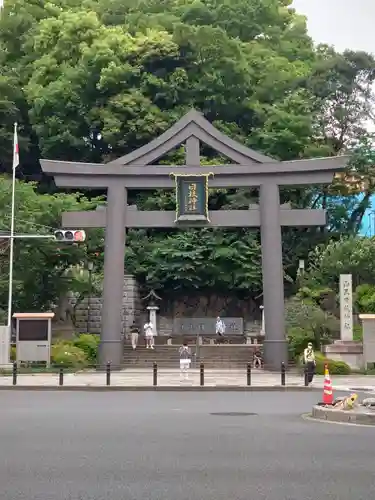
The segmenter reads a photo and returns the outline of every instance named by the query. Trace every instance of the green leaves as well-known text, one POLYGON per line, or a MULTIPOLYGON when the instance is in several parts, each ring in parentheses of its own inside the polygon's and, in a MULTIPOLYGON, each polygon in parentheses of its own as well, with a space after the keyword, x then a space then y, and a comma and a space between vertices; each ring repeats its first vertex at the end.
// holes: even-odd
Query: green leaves
MULTIPOLYGON (((18 81, 25 90, 27 111, 38 138, 42 156, 80 161, 99 161, 120 156, 142 145, 162 132, 188 108, 195 107, 204 111, 209 119, 223 123, 225 127, 240 127, 239 133, 247 142, 252 140, 262 149, 274 153, 269 140, 257 139, 263 126, 272 127, 280 121, 281 115, 272 111, 281 102, 284 116, 282 127, 294 123, 294 107, 284 103, 286 97, 295 87, 295 79, 309 74, 309 62, 295 56, 296 47, 309 47, 309 40, 294 12, 280 7, 277 0, 263 0, 197 3, 168 0, 161 3, 153 0, 129 2, 112 1, 104 7, 94 0, 62 2, 55 0, 42 11, 39 4, 29 5, 23 2, 13 5, 1 21, 4 35, 0 39, 8 50, 9 72, 14 66, 11 57, 16 57, 19 68, 18 81), (15 47, 9 34, 16 20, 20 44, 15 47)), ((310 131, 308 120, 303 126, 297 121, 295 128, 301 138, 290 152, 299 154, 307 142, 310 131)), ((283 147, 289 148, 285 137, 283 147)), ((309 57, 314 57, 311 46, 309 57)))
MULTIPOLYGON (((47 310, 59 301, 60 296, 64 295, 68 290, 81 292, 82 280, 73 273, 68 271, 85 263, 95 248, 101 245, 102 231, 90 231, 87 245, 59 245, 56 241, 47 239, 16 239, 14 249, 14 277, 16 284, 14 296, 14 311, 24 311, 47 310)), ((54 229, 60 228, 62 211, 94 208, 100 200, 89 201, 80 195, 59 194, 55 195, 42 195, 37 193, 34 186, 30 183, 16 182, 16 205, 15 230, 16 234, 52 234, 54 229)), ((0 181, 0 231, 4 232, 9 234, 10 222, 11 181, 3 177, 0 181)), ((3 253, 0 260, 0 309, 6 309, 7 305, 9 257, 6 244, 2 241, 3 253)))
POLYGON ((364 284, 357 287, 355 291, 354 301, 359 313, 370 314, 375 314, 375 285, 364 284))
MULTIPOLYGON (((314 49, 306 31, 305 20, 290 8, 291 0, 107 0, 52 0, 46 3, 41 1, 7 0, 0 22, 0 156, 2 173, 11 170, 13 122, 18 120, 21 152, 20 178, 40 179, 39 157, 76 161, 104 162, 121 156, 143 145, 162 133, 190 108, 198 108, 216 126, 231 137, 281 160, 330 155, 350 150, 353 155, 350 172, 366 183, 365 197, 359 202, 345 179, 338 179, 330 192, 317 189, 290 189, 281 193, 282 201, 297 207, 322 207, 328 210, 328 229, 283 229, 285 273, 293 278, 300 258, 307 258, 308 252, 318 243, 325 243, 338 233, 356 234, 373 189, 374 157, 371 137, 364 135, 363 124, 370 116, 375 68, 372 55, 351 52, 339 54, 327 46, 314 49)), ((126 267, 143 281, 172 290, 183 288, 221 287, 258 295, 262 290, 259 239, 258 232, 205 230, 195 231, 129 231, 127 240, 126 267)), ((62 276, 68 267, 102 250, 101 231, 93 231, 86 248, 55 251, 50 242, 19 246, 18 280, 20 304, 30 305, 27 298, 34 283, 43 291, 31 301, 36 306, 53 300, 68 283, 62 276), (32 273, 21 260, 30 255, 35 261, 32 273)), ((73 195, 39 197, 34 189, 20 184, 16 187, 23 204, 18 206, 18 216, 29 224, 58 226, 62 210, 89 207, 90 201, 73 195)), ((210 193, 210 209, 245 209, 257 200, 257 190, 222 189, 210 193)), ((129 198, 143 209, 174 210, 174 194, 169 191, 129 193, 129 198)), ((208 148, 203 148, 202 164, 212 164, 226 161, 208 148)), ((0 208, 5 229, 8 223, 9 195, 4 187, 0 208)), ((183 147, 168 156, 177 165, 183 162, 183 147)))
POLYGON ((218 288, 224 290, 236 289, 247 295, 260 292, 261 286, 260 248, 256 238, 252 233, 233 231, 222 231, 206 229, 176 231, 171 234, 159 235, 148 239, 143 251, 139 248, 140 239, 137 241, 135 234, 129 235, 129 248, 125 260, 127 271, 135 274, 149 286, 157 289, 178 290, 207 289, 218 288))
POLYGON ((341 240, 332 242, 325 247, 318 248, 313 251, 310 256, 310 270, 306 278, 308 283, 318 284, 322 286, 327 286, 337 290, 337 286, 340 274, 352 274, 354 287, 363 283, 371 284, 375 284, 375 238, 370 238, 351 237, 349 238, 342 238, 341 240))

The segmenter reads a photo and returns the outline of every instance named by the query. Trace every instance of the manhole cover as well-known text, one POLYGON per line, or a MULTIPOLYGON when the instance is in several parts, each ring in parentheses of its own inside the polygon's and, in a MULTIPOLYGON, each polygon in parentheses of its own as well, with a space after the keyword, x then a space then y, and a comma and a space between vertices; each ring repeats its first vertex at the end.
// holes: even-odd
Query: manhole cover
POLYGON ((256 416, 257 414, 258 413, 240 412, 218 412, 214 413, 210 413, 210 415, 215 416, 256 416))

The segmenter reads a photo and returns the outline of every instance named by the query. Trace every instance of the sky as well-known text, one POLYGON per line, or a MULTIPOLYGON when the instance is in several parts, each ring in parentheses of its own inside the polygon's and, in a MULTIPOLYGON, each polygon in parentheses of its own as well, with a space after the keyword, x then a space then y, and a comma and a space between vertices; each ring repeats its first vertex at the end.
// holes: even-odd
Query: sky
POLYGON ((337 50, 342 51, 346 49, 361 50, 375 54, 375 38, 374 34, 375 22, 375 0, 294 0, 293 7, 301 14, 307 16, 307 23, 310 36, 318 43, 327 43, 334 46, 337 50))

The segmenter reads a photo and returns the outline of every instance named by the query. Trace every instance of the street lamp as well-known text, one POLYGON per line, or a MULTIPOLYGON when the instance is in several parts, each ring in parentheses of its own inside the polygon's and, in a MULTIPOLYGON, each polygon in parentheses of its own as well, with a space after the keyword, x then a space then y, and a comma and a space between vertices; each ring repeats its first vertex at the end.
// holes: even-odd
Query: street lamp
POLYGON ((93 262, 89 261, 87 263, 87 267, 89 275, 89 292, 87 306, 87 320, 86 333, 89 333, 89 329, 90 311, 90 304, 92 292, 92 274, 94 266, 93 262))

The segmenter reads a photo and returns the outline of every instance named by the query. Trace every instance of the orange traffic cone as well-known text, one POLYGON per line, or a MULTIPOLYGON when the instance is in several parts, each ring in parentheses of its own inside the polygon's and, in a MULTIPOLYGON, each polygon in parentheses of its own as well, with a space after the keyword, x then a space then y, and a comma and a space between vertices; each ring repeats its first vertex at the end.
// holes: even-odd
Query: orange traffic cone
POLYGON ((327 405, 332 405, 334 399, 333 396, 333 390, 329 372, 327 363, 325 366, 324 380, 323 399, 323 403, 327 405))

